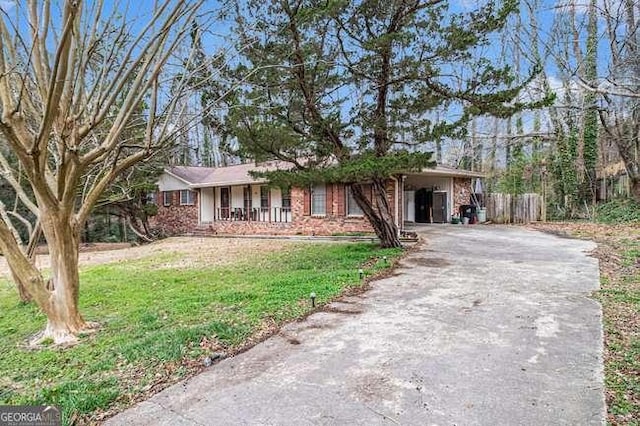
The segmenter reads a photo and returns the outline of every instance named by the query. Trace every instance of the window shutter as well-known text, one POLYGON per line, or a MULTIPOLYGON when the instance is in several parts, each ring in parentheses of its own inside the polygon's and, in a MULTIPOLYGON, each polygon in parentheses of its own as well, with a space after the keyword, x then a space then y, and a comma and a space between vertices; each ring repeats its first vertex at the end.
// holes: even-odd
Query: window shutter
POLYGON ((367 185, 363 185, 363 191, 368 200, 373 204, 374 197, 373 196, 373 185, 371 184, 365 184, 367 185))
POLYGON ((303 191, 303 215, 306 216, 310 216, 311 212, 311 195, 309 187, 305 187, 303 191))
POLYGON ((339 216, 345 216, 345 208, 346 200, 345 185, 343 184, 336 184, 335 186, 336 192, 336 196, 338 201, 337 206, 337 210, 336 214, 339 216))
POLYGON ((334 184, 326 184, 326 214, 329 215, 333 215, 333 193, 335 186, 334 184))

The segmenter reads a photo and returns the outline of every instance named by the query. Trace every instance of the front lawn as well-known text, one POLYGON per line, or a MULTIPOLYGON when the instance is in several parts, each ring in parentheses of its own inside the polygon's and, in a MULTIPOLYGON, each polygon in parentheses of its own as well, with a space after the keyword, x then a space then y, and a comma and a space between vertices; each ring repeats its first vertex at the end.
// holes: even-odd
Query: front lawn
MULTIPOLYGON (((46 318, 32 305, 21 305, 11 282, 0 283, 0 404, 54 404, 62 409, 65 424, 99 420, 104 414, 130 405, 136 401, 202 369, 204 357, 214 352, 228 354, 267 335, 282 323, 305 315, 310 311, 309 294, 315 291, 319 305, 333 298, 348 288, 361 285, 358 269, 362 267, 367 275, 374 274, 389 266, 401 251, 379 249, 375 245, 360 243, 307 243, 287 246, 277 253, 254 252, 230 265, 175 267, 175 260, 166 254, 137 260, 86 267, 81 270, 81 309, 86 319, 99 322, 102 328, 94 335, 83 336, 80 345, 65 349, 54 348, 31 351, 22 346, 27 338, 43 328, 46 318), (383 261, 381 256, 387 256, 390 262, 383 261)), ((223 251, 214 256, 226 256, 223 251)))

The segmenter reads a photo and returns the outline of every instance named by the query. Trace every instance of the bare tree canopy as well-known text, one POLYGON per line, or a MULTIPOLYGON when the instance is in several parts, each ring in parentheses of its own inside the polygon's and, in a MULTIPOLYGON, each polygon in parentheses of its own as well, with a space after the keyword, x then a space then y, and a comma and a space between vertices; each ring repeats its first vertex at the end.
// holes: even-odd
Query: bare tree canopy
POLYGON ((201 2, 159 1, 146 19, 133 20, 120 10, 110 10, 103 1, 85 2, 67 0, 56 6, 49 1, 24 0, 0 11, 0 176, 3 184, 13 190, 17 199, 41 227, 51 258, 51 271, 48 279, 33 265, 16 225, 16 217, 6 205, 0 205, 0 248, 16 278, 48 317, 47 327, 39 338, 61 343, 75 342, 77 333, 90 327, 78 310, 79 281, 78 270, 79 235, 84 222, 101 195, 119 174, 152 155, 156 149, 170 143, 175 130, 171 120, 187 82, 168 65, 176 59, 181 67, 191 58, 178 58, 174 56, 184 42, 201 2))

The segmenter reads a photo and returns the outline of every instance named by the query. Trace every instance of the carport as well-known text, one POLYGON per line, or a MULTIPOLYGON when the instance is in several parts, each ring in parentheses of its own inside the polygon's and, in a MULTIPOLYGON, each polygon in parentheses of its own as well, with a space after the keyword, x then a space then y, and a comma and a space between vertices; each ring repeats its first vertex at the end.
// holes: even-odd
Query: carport
POLYGON ((403 181, 403 216, 406 223, 446 223, 450 221, 451 214, 456 214, 460 205, 469 204, 472 191, 472 179, 485 177, 484 173, 456 169, 443 166, 438 166, 430 169, 425 169, 420 172, 405 174, 403 181))

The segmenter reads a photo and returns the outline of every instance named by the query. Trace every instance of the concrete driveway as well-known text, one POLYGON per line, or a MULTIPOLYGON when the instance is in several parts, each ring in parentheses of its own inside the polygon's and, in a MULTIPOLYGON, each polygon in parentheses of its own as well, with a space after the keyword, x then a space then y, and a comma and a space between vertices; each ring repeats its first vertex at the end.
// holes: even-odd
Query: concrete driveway
POLYGON ((373 283, 370 292, 333 304, 333 312, 318 312, 303 322, 289 325, 278 335, 234 358, 225 360, 196 377, 172 387, 108 421, 112 425, 218 425, 237 424, 298 425, 337 424, 474 425, 601 425, 606 417, 603 392, 601 308, 588 294, 598 288, 598 261, 585 254, 596 246, 589 242, 561 238, 516 227, 463 226, 431 226, 418 230, 429 242, 405 259, 394 276, 373 283))

